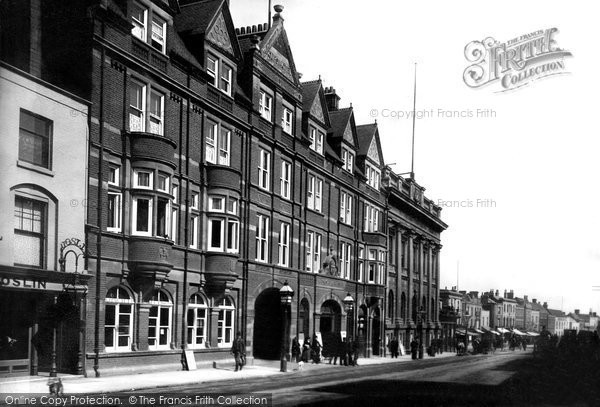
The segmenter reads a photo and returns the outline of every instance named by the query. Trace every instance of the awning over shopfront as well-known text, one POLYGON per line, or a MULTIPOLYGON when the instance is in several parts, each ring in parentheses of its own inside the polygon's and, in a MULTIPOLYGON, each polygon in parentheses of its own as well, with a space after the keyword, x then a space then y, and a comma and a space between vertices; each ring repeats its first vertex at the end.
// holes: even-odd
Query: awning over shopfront
POLYGON ((484 332, 490 333, 495 335, 499 335, 501 334, 497 332, 497 331, 489 329, 483 328, 484 332))
POLYGON ((534 337, 539 336, 539 333, 532 332, 528 331, 527 334, 528 335, 534 337))
POLYGON ((521 336, 526 336, 527 334, 522 332, 515 328, 512 330, 514 334, 521 336))
POLYGON ((473 329, 468 329, 468 334, 471 335, 480 335, 482 334, 473 329))
POLYGON ((475 331, 480 334, 484 334, 485 333, 484 331, 477 328, 475 328, 475 331))
POLYGON ((501 334, 510 333, 510 331, 504 328, 500 327, 499 328, 498 326, 497 331, 501 333, 501 334))

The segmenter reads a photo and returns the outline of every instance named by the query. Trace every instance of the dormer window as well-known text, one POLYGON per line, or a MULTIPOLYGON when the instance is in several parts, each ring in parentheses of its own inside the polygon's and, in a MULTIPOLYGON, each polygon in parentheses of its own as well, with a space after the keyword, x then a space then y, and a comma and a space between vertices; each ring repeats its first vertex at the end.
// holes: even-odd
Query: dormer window
POLYGON ((136 2, 133 4, 132 19, 132 34, 133 36, 150 45, 158 51, 162 53, 166 53, 166 21, 155 14, 150 7, 136 2), (148 28, 151 23, 150 30, 148 28))
POLYGON ((272 121, 272 103, 273 99, 272 96, 262 89, 260 92, 259 107, 260 116, 269 121, 272 121))
POLYGON ((366 172, 367 184, 373 188, 375 189, 379 189, 380 183, 380 171, 377 169, 372 165, 368 163, 365 164, 366 168, 366 172))
POLYGON ((310 148, 320 154, 323 154, 323 145, 324 133, 311 126, 309 136, 311 141, 311 145, 310 148))
POLYGON ((293 113, 291 108, 287 106, 284 106, 283 111, 281 126, 282 126, 284 132, 291 135, 293 131, 293 113))
POLYGON ((342 149, 343 169, 351 173, 353 173, 354 158, 354 154, 348 149, 344 147, 342 149))
POLYGON ((211 79, 210 81, 211 85, 217 88, 227 95, 231 96, 232 87, 233 69, 226 63, 217 57, 209 54, 207 57, 206 71, 211 79))

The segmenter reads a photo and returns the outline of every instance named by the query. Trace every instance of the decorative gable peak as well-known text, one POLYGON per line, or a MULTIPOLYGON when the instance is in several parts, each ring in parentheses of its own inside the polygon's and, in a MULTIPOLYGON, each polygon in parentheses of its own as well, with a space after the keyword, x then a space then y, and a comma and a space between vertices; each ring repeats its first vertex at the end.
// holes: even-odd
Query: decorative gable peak
POLYGON ((210 42, 219 47, 223 50, 235 55, 235 53, 228 30, 226 22, 222 11, 216 17, 214 22, 210 28, 207 34, 206 39, 210 42))
POLYGON ((299 75, 296 69, 293 57, 285 29, 283 25, 284 20, 280 13, 283 11, 283 6, 277 4, 274 8, 276 12, 272 19, 272 25, 264 37, 260 45, 261 54, 266 61, 292 83, 298 86, 300 84, 299 79, 299 75))

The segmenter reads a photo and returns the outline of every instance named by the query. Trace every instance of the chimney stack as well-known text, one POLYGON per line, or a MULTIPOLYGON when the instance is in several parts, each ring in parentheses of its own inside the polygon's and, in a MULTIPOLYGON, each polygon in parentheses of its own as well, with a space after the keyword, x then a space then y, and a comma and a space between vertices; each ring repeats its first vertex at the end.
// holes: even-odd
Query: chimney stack
POLYGON ((575 309, 575 314, 578 315, 580 314, 580 310, 579 309, 575 309))
POLYGON ((507 291, 505 288, 503 297, 506 298, 507 298, 507 291))
POLYGON ((469 294, 474 298, 479 298, 478 296, 479 292, 477 291, 470 291, 469 294))
POLYGON ((528 295, 524 295, 524 301, 527 302, 528 302, 528 295))
POLYGON ((533 298, 535 299, 532 299, 532 302, 535 304, 537 304, 537 299, 533 298))
POLYGON ((548 308, 548 304, 549 303, 545 302, 544 301, 543 306, 546 310, 548 308))
POLYGON ((499 297, 499 290, 496 290, 495 292, 495 296, 498 297, 499 297))
MULTIPOLYGON (((331 87, 327 87, 324 89, 325 93, 325 97, 327 105, 329 111, 337 111, 339 108, 339 102, 340 98, 337 94, 335 88, 331 87)), ((454 291, 454 286, 453 289, 454 291)))

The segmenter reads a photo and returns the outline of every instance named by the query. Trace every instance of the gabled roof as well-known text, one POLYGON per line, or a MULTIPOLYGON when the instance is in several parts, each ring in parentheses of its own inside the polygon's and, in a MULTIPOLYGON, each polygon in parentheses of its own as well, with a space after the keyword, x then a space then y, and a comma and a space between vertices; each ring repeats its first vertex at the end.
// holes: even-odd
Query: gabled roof
POLYGON ((272 24, 260 44, 260 53, 267 62, 295 85, 300 86, 299 76, 295 64, 288 38, 283 24, 284 20, 279 11, 273 16, 272 24))
POLYGON ((235 59, 241 59, 242 55, 235 31, 232 18, 228 7, 225 0, 202 0, 198 1, 183 1, 181 5, 181 12, 174 17, 174 25, 178 33, 186 40, 189 46, 197 41, 207 40, 218 49, 224 53, 229 55, 235 59))
POLYGON ((359 151, 357 155, 367 157, 378 163, 382 167, 384 164, 383 155, 379 136, 377 122, 372 124, 368 124, 356 126, 359 143, 359 151))
POLYGON ((181 13, 176 16, 175 23, 178 31, 193 34, 204 34, 215 17, 218 11, 221 7, 224 0, 205 0, 203 1, 180 1, 181 5, 181 13))
POLYGON ((303 82, 301 83, 302 91, 302 109, 304 114, 309 114, 314 118, 321 122, 328 130, 331 125, 329 114, 327 107, 324 90, 322 84, 322 82, 319 78, 318 80, 303 82))
POLYGON ((329 112, 329 115, 333 137, 336 138, 343 139, 343 136, 351 117, 353 113, 351 106, 347 108, 343 108, 329 112))
POLYGON ((302 88, 303 102, 303 112, 309 112, 311 107, 314 101, 316 96, 318 95, 319 89, 322 85, 322 83, 320 79, 301 83, 302 88))

